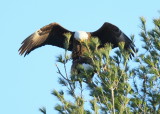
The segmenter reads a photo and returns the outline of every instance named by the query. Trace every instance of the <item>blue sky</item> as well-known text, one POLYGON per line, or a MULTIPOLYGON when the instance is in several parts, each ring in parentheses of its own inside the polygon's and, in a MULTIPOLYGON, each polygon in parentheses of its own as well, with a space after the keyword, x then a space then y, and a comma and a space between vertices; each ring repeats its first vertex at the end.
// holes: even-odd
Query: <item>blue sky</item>
POLYGON ((71 0, 7 0, 0 1, 0 29, 1 33, 0 56, 0 96, 0 113, 5 114, 42 114, 37 110, 44 105, 47 109, 47 114, 54 114, 58 113, 52 109, 58 103, 56 98, 51 95, 51 91, 54 89, 59 89, 62 87, 58 85, 57 80, 58 75, 56 67, 55 67, 57 55, 64 53, 64 50, 56 47, 46 46, 38 49, 34 51, 29 55, 25 57, 18 55, 18 50, 21 45, 21 43, 25 38, 36 30, 52 22, 56 22, 61 24, 64 27, 72 31, 80 30, 89 31, 94 31, 98 29, 105 21, 110 22, 116 25, 129 36, 133 33, 135 36, 136 46, 140 47, 139 41, 140 41, 139 33, 140 29, 139 27, 140 25, 139 17, 144 16, 147 20, 149 29, 152 25, 152 19, 159 16, 158 10, 160 10, 160 0, 135 0, 133 1, 125 0, 71 0))

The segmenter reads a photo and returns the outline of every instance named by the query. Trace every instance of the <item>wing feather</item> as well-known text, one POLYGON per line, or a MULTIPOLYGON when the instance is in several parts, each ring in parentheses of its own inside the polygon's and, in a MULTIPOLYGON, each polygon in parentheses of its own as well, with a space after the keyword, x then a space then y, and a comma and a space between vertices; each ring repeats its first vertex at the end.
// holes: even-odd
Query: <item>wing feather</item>
POLYGON ((106 22, 96 31, 95 32, 91 32, 91 35, 94 37, 98 37, 101 43, 101 46, 99 47, 103 47, 106 43, 111 43, 113 46, 113 48, 118 47, 118 43, 121 42, 125 42, 125 49, 130 49, 134 51, 135 53, 135 46, 133 42, 121 31, 118 27, 110 23, 106 22))
MULTIPOLYGON (((32 51, 37 48, 48 44, 49 45, 51 45, 59 47, 64 48, 64 43, 66 39, 66 36, 65 38, 64 33, 69 33, 73 34, 74 33, 64 28, 58 24, 56 23, 52 23, 50 24, 45 26, 41 28, 32 34, 28 37, 22 42, 22 46, 19 49, 19 51, 20 55, 24 54, 24 56, 28 54, 32 51)), ((70 38, 70 45, 68 50, 72 50, 72 41, 70 38)))

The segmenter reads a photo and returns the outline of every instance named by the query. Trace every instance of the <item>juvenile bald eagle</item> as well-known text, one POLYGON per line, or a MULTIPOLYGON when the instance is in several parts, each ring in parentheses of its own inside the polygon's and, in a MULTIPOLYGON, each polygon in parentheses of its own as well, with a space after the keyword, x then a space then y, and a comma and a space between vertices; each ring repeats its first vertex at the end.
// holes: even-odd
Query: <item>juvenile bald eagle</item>
POLYGON ((105 47, 103 46, 107 43, 111 43, 113 47, 113 48, 118 47, 118 43, 121 42, 125 42, 125 49, 129 49, 134 50, 134 45, 132 41, 117 27, 111 23, 105 22, 99 29, 93 32, 76 31, 74 32, 67 30, 57 23, 52 23, 41 28, 35 32, 25 39, 22 43, 22 45, 19 50, 20 55, 24 54, 24 56, 28 55, 30 52, 37 48, 45 45, 49 45, 56 46, 61 48, 65 48, 64 45, 66 38, 64 35, 64 33, 70 33, 71 35, 70 41, 69 42, 69 46, 68 50, 71 51, 72 51, 72 56, 73 62, 72 67, 74 67, 78 64, 83 64, 85 68, 86 67, 89 67, 84 63, 88 63, 89 65, 89 61, 85 58, 86 59, 82 59, 81 57, 83 53, 84 49, 80 42, 80 41, 87 40, 88 40, 93 37, 97 37, 101 43, 100 47, 98 48, 105 47))

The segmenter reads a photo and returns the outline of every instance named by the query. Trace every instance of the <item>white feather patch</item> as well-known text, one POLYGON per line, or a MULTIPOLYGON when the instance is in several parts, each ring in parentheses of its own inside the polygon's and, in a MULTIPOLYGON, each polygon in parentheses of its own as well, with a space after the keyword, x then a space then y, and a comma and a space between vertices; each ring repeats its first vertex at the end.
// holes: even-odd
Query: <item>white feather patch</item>
POLYGON ((88 64, 83 63, 82 66, 83 66, 85 70, 93 69, 93 66, 92 66, 88 64))
POLYGON ((82 40, 87 40, 88 38, 88 34, 84 31, 76 31, 74 35, 74 38, 77 40, 82 41, 80 40, 84 41, 82 40))

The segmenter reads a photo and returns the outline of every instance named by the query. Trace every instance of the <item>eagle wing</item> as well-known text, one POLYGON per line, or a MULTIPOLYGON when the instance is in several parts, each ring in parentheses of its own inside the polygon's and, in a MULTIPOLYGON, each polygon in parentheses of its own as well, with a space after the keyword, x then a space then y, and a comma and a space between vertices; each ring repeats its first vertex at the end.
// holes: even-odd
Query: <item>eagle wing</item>
MULTIPOLYGON (((95 32, 91 32, 91 36, 96 37, 98 37, 101 43, 100 47, 102 47, 107 43, 111 43, 113 46, 113 48, 118 47, 118 43, 121 42, 125 42, 125 46, 123 47, 126 49, 130 49, 134 51, 132 52, 135 52, 135 48, 134 48, 135 46, 133 42, 121 31, 118 27, 110 23, 106 22, 96 31, 95 32)), ((133 53, 132 54, 133 56, 133 53)))
MULTIPOLYGON (((64 28, 63 27, 56 23, 52 23, 50 24, 45 26, 41 28, 32 34, 28 37, 22 42, 22 46, 19 49, 19 51, 20 55, 24 54, 24 56, 28 55, 30 52, 37 48, 48 44, 49 45, 58 46, 56 47, 64 48, 64 45, 66 38, 64 35, 66 33, 71 33, 71 35, 74 33, 64 28)), ((72 45, 72 41, 70 38, 69 46, 68 50, 72 51, 73 46, 72 45)))

